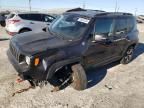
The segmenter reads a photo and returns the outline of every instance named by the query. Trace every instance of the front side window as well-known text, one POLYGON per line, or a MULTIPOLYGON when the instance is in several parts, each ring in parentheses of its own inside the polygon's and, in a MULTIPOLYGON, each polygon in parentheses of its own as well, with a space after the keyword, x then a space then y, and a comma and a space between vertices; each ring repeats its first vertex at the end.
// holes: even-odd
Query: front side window
POLYGON ((65 37, 66 38, 75 39, 80 37, 83 32, 84 34, 84 32, 86 29, 90 20, 89 18, 86 18, 76 14, 65 14, 67 15, 62 15, 55 20, 50 26, 50 30, 55 33, 59 36, 65 37))
POLYGON ((51 16, 47 15, 43 15, 42 20, 42 21, 47 22, 52 22, 55 18, 51 16))
POLYGON ((115 28, 115 33, 116 35, 125 34, 127 31, 127 19, 125 18, 118 18, 120 19, 116 19, 115 24, 116 25, 115 28))
POLYGON ((94 30, 95 34, 100 35, 109 36, 112 32, 113 34, 113 18, 97 18, 96 21, 94 29, 96 30, 94 30))

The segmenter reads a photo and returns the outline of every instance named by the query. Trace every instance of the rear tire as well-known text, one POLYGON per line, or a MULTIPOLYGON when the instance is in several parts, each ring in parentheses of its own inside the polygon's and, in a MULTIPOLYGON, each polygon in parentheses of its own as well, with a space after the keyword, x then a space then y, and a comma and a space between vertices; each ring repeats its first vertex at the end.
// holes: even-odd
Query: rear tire
POLYGON ((85 71, 82 66, 81 64, 75 64, 77 65, 73 65, 72 68, 73 73, 72 74, 72 84, 71 84, 74 89, 79 90, 83 90, 87 88, 87 79, 85 71))
POLYGON ((132 46, 130 46, 125 53, 120 62, 122 64, 127 64, 131 62, 133 58, 134 47, 132 46))
POLYGON ((22 29, 22 31, 21 29, 19 33, 22 33, 32 31, 28 29, 22 29))

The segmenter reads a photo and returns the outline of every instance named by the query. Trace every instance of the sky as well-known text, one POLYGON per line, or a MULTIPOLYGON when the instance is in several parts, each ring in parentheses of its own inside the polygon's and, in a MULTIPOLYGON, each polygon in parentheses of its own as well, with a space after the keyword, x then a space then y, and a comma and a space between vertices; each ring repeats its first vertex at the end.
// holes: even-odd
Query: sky
MULTIPOLYGON (((85 2, 85 7, 89 9, 99 9, 107 11, 115 11, 116 3, 116 1, 117 1, 117 5, 118 11, 125 12, 130 12, 135 14, 135 12, 138 14, 144 14, 144 0, 35 0, 31 0, 32 9, 33 8, 47 9, 60 8, 67 8, 82 7, 85 2)), ((13 7, 17 7, 28 8, 29 4, 28 6, 29 0, 0 0, 0 7, 2 8, 13 7)))

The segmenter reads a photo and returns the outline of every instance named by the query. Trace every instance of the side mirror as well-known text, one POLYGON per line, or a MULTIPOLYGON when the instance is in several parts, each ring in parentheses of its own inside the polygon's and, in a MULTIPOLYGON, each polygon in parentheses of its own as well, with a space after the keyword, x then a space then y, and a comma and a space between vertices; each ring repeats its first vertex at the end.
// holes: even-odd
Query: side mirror
POLYGON ((46 27, 42 29, 45 33, 46 32, 48 31, 48 27, 46 27))
POLYGON ((98 42, 96 41, 101 42, 106 41, 108 39, 103 35, 94 35, 93 43, 94 42, 98 42))

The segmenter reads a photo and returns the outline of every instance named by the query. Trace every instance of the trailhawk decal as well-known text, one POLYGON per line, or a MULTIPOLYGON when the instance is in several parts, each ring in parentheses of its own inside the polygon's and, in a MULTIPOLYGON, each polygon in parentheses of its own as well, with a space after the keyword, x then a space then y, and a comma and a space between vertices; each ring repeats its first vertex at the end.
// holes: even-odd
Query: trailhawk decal
POLYGON ((78 20, 77 21, 88 24, 90 20, 83 18, 78 18, 78 20))

